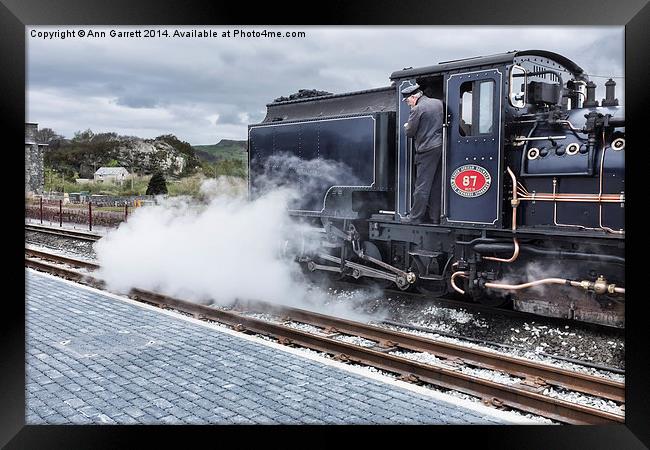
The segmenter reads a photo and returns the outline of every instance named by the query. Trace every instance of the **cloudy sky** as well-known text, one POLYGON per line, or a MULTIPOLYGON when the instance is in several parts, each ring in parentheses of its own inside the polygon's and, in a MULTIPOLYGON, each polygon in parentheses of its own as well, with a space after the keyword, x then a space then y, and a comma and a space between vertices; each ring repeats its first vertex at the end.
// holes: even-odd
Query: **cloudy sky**
MULTIPOLYGON (((427 66, 442 61, 517 50, 542 49, 559 53, 571 59, 584 69, 598 85, 597 100, 604 98, 604 78, 593 76, 624 76, 624 27, 453 27, 449 26, 331 27, 292 26, 282 27, 172 27, 33 27, 27 29, 27 121, 38 123, 40 128, 51 128, 69 138, 77 131, 90 128, 95 132, 115 131, 119 134, 149 138, 170 133, 194 145, 213 144, 222 139, 246 139, 247 125, 261 121, 265 114, 265 105, 280 96, 286 96, 301 89, 316 89, 339 93, 390 85, 389 74, 405 67, 427 66), (234 30, 287 32, 302 31, 306 36, 292 38, 232 37, 234 30), (106 31, 106 38, 85 37, 46 38, 34 36, 40 33, 81 30, 106 31), (167 30, 169 37, 111 38, 110 30, 125 32, 144 29, 167 30), (231 31, 231 38, 172 37, 174 30, 187 31, 196 30, 231 31)), ((616 78, 618 99, 623 100, 624 79, 616 78)))

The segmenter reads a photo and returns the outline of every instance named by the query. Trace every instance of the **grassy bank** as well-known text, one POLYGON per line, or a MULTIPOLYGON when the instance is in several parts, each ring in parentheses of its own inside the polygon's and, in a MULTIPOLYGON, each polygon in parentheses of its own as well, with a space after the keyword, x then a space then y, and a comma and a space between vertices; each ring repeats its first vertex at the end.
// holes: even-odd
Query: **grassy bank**
MULTIPOLYGON (((151 175, 150 176, 136 177, 133 181, 133 188, 130 179, 120 184, 105 182, 78 183, 59 179, 45 179, 45 192, 59 192, 71 193, 88 192, 91 194, 114 195, 118 196, 145 195, 151 175)), ((240 171, 235 171, 235 176, 226 170, 219 170, 207 176, 202 173, 198 173, 194 175, 176 180, 167 179, 167 189, 170 196, 188 195, 197 198, 201 198, 200 188, 201 184, 206 180, 224 176, 230 176, 239 181, 244 187, 246 183, 246 178, 242 177, 240 171)))

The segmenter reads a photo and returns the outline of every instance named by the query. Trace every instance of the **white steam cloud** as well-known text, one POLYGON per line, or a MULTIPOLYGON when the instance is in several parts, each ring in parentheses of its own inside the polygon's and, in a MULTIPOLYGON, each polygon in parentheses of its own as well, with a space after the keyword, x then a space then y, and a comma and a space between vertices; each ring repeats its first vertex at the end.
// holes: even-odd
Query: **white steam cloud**
POLYGON ((337 185, 341 186, 354 186, 363 184, 352 168, 343 162, 325 158, 304 159, 287 152, 279 152, 264 158, 261 164, 253 160, 253 191, 256 195, 271 190, 290 187, 294 194, 288 203, 290 209, 320 210, 323 205, 323 196, 329 187, 337 185))
MULTIPOLYGON (((229 305, 236 300, 257 300, 321 311, 358 319, 362 316, 354 311, 354 303, 359 303, 364 298, 355 298, 349 306, 331 305, 326 309, 323 305, 331 299, 321 290, 315 290, 304 280, 299 264, 282 256, 285 241, 296 239, 302 231, 301 225, 293 222, 287 213, 287 207, 296 196, 290 189, 280 188, 271 190, 252 201, 246 199, 246 187, 227 178, 206 181, 200 188, 205 202, 179 197, 159 198, 156 205, 139 208, 130 216, 128 221, 96 243, 95 250, 100 266, 98 276, 104 280, 110 290, 126 293, 135 287, 205 304, 229 305)), ((376 291, 365 295, 376 296, 380 293, 376 291)))

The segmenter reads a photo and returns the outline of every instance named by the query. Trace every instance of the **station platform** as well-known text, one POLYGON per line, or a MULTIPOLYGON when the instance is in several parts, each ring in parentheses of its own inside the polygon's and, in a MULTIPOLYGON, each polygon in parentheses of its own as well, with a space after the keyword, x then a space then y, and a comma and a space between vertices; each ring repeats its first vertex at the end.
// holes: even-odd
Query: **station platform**
POLYGON ((525 417, 400 381, 357 367, 325 359, 315 354, 239 333, 218 325, 208 323, 34 271, 26 268, 26 424, 39 424, 526 424, 537 423, 525 417))

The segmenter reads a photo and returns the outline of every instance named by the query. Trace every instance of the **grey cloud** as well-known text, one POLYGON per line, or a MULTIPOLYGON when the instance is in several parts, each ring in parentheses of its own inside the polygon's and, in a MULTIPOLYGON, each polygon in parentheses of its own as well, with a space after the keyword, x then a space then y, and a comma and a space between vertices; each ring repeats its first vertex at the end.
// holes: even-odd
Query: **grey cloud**
POLYGON ((240 125, 241 123, 239 114, 235 108, 224 108, 217 111, 219 116, 216 122, 218 124, 231 124, 240 125))
POLYGON ((623 27, 569 27, 337 27, 267 27, 285 31, 289 28, 307 32, 307 38, 275 41, 262 39, 226 40, 177 39, 129 40, 100 39, 92 41, 68 40, 64 42, 28 40, 28 117, 46 127, 51 123, 67 123, 66 128, 73 130, 84 129, 95 123, 122 134, 135 134, 122 128, 128 126, 158 134, 173 133, 193 144, 213 143, 220 138, 245 139, 247 130, 239 114, 247 114, 252 124, 262 120, 266 104, 302 89, 316 89, 339 93, 388 85, 391 72, 404 68, 432 65, 440 61, 502 52, 517 49, 539 48, 554 51, 571 58, 589 73, 619 75, 623 73, 623 27), (73 104, 85 114, 67 114, 55 105, 57 97, 62 104, 73 104), (121 109, 100 111, 112 101, 121 109), (207 121, 215 114, 220 114, 216 123, 207 121), (83 105, 90 102, 94 106, 85 111, 83 105), (32 103, 32 98, 40 98, 41 104, 32 103))
POLYGON ((119 97, 115 100, 118 105, 127 106, 133 108, 154 108, 158 103, 155 98, 138 96, 130 96, 125 96, 119 97))

